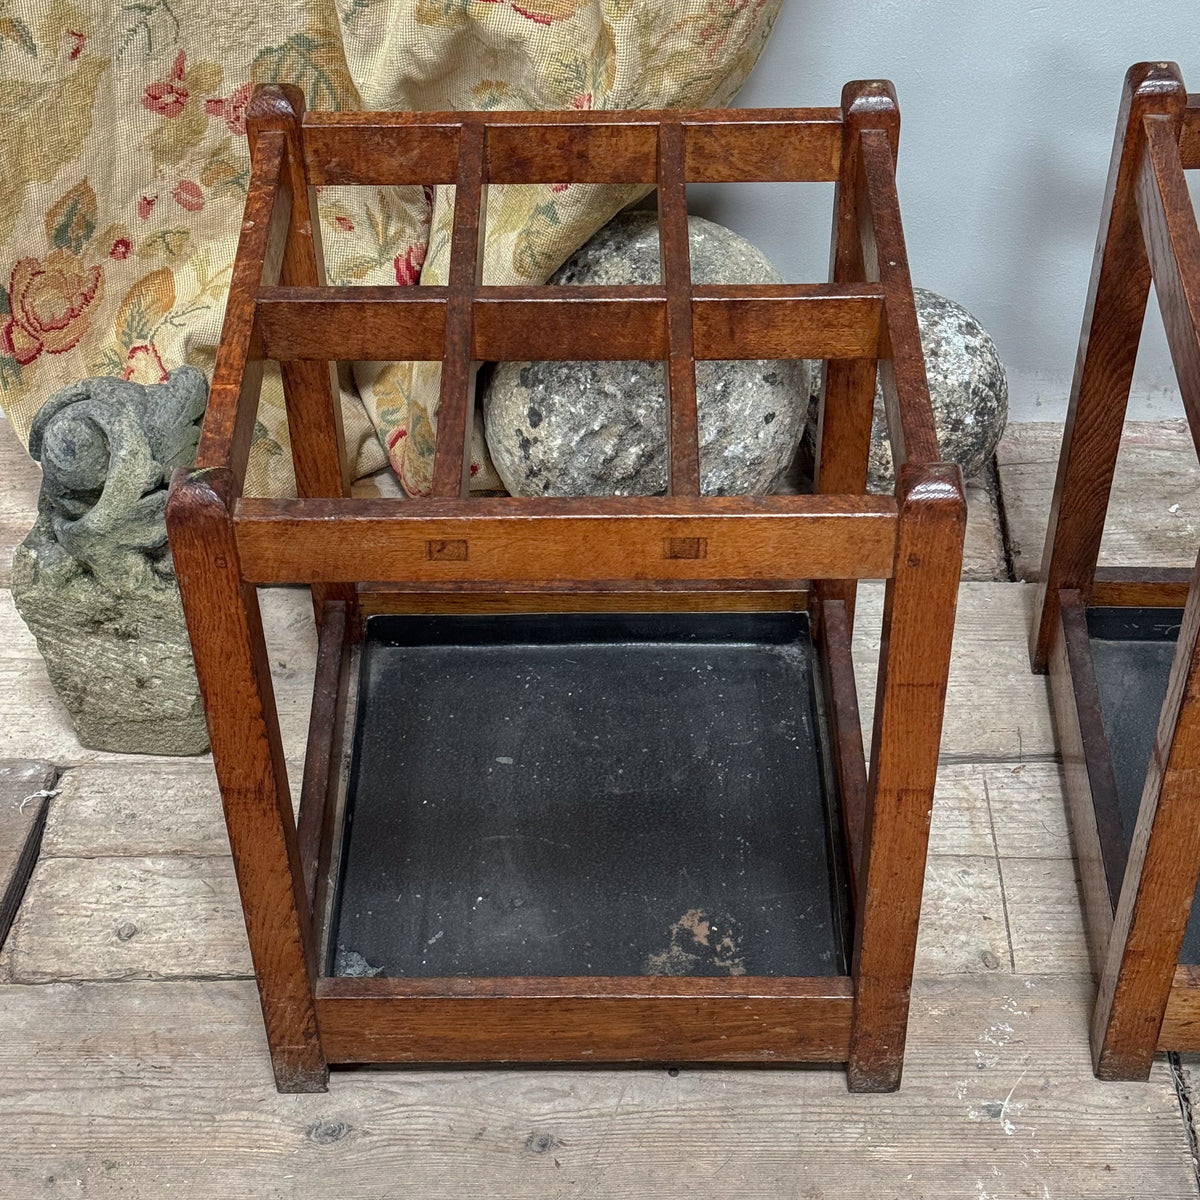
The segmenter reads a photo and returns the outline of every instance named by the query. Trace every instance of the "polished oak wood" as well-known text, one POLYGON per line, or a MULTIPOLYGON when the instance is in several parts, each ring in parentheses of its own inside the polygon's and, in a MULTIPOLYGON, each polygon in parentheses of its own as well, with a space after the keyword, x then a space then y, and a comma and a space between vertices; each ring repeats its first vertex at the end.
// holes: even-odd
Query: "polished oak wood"
POLYGON ((647 113, 311 114, 289 88, 260 88, 249 109, 253 172, 199 467, 175 480, 168 519, 206 706, 277 1082, 282 1089, 320 1088, 331 1062, 847 1062, 851 1088, 884 1091, 899 1084, 965 520, 960 472, 938 461, 894 181, 899 115, 890 83, 848 84, 839 109, 647 113), (816 979, 708 978, 423 980, 323 978, 317 970, 340 797, 341 732, 353 646, 366 614, 388 612, 788 611, 808 606, 811 579, 818 590, 813 617, 843 832, 855 914, 852 975, 816 979), (662 360, 668 381, 669 485, 667 496, 557 499, 471 498, 469 456, 477 363, 532 358, 662 360), (662 282, 651 287, 490 287, 480 277, 489 183, 658 184, 662 282), (816 496, 703 496, 694 370, 697 360, 827 358, 816 496), (837 181, 829 283, 693 287, 687 236, 686 184, 742 180, 837 181), (312 188, 348 184, 455 184, 448 285, 415 288, 325 287, 312 188), (436 360, 441 377, 432 496, 404 501, 349 499, 331 363, 337 360, 436 360), (255 586, 286 583, 311 585, 321 631, 298 828, 283 773, 255 586), (240 495, 264 357, 283 363, 299 498, 251 499, 240 495), (850 648, 856 580, 888 580, 869 774, 866 765, 850 648), (896 497, 865 494, 874 383, 882 369, 900 481, 896 497))
POLYGON ((1156 1050, 1200 1049, 1200 972, 1177 963, 1200 874, 1200 815, 1194 802, 1200 762, 1200 567, 1189 576, 1160 567, 1099 570, 1097 560, 1149 289, 1155 288, 1193 441, 1200 450, 1200 236, 1184 172, 1197 165, 1197 97, 1188 95, 1173 63, 1141 63, 1126 77, 1047 534, 1036 617, 1031 632, 1031 664, 1048 669, 1085 900, 1089 946, 1099 984, 1090 1033, 1096 1074, 1105 1079, 1146 1079, 1156 1050), (1182 622, 1135 826, 1124 829, 1091 656, 1086 613, 1090 605, 1183 607, 1182 622))

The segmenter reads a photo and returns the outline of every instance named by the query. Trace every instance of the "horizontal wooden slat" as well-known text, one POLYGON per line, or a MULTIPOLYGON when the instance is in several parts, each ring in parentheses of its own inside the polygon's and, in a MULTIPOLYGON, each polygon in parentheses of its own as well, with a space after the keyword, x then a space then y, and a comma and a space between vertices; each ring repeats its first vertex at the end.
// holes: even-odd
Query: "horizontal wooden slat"
MULTIPOLYGON (((665 296, 661 288, 649 286, 614 288, 550 287, 480 287, 473 306, 474 356, 478 361, 664 359, 666 354, 665 296)), ((877 285, 782 285, 705 286, 694 290, 692 304, 696 354, 699 359, 863 358, 878 353, 883 298, 877 285)), ((446 288, 422 287, 266 288, 259 293, 257 310, 264 355, 275 359, 439 360, 444 332, 446 288)))
POLYGON ((258 295, 257 309, 264 356, 279 360, 300 359, 353 361, 440 360, 443 346, 447 289, 443 286, 413 287, 367 286, 315 288, 277 287, 263 289, 258 295))
POLYGON ((401 113, 373 114, 347 113, 305 113, 303 139, 308 178, 313 186, 357 184, 364 185, 431 185, 455 182, 459 133, 462 117, 453 115, 431 118, 429 114, 401 113))
POLYGON ((255 583, 455 580, 543 583, 575 581, 582 591, 590 581, 739 579, 753 581, 804 578, 885 578, 892 573, 896 523, 896 504, 892 497, 771 496, 682 499, 666 497, 619 498, 432 500, 398 503, 385 500, 240 500, 235 517, 244 578, 255 583))
POLYGON ((324 979, 317 982, 317 1010, 326 1054, 332 1062, 673 1062, 798 1062, 843 1061, 847 1056, 853 1000, 851 979, 669 978, 588 978, 570 979, 324 979))
POLYGON ((1115 606, 1183 607, 1186 603, 1193 568, 1105 567, 1097 567, 1090 601, 1093 606, 1115 606))
POLYGON ((634 123, 590 123, 534 120, 517 124, 494 124, 488 130, 489 182, 500 184, 537 182, 548 183, 655 183, 657 168, 657 123, 641 119, 634 123))
POLYGON ((841 166, 842 126, 840 109, 807 110, 800 124, 789 110, 745 110, 739 122, 701 123, 685 118, 685 174, 688 182, 741 182, 836 181, 841 166))
POLYGON ((1200 966, 1181 964, 1176 968, 1163 1022, 1161 1026, 1157 1045, 1158 1051, 1200 1052, 1200 966))
POLYGON ((1179 144, 1180 158, 1185 169, 1200 169, 1200 93, 1189 95, 1188 102, 1184 117, 1179 144))
POLYGON ((663 289, 652 287, 628 287, 617 290, 577 286, 527 288, 488 287, 479 289, 474 306, 475 358, 480 361, 571 360, 636 360, 663 359, 666 355, 666 309, 663 289))
POLYGON ((879 353, 882 316, 882 290, 876 285, 781 285, 729 286, 695 288, 693 296, 693 325, 696 359, 845 359, 874 357, 879 353))
POLYGON ((839 108, 692 111, 587 111, 455 113, 305 113, 304 124, 305 155, 312 184, 446 184, 454 181, 458 130, 465 121, 483 120, 489 131, 489 178, 494 183, 654 183, 658 124, 683 122, 687 131, 685 166, 687 181, 835 181, 841 161, 841 121, 839 108))

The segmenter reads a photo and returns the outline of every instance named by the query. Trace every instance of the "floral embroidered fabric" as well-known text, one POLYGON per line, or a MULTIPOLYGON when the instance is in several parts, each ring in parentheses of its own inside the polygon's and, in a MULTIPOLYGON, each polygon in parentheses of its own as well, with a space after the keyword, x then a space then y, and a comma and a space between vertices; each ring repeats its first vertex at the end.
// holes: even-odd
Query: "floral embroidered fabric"
MULTIPOLYGON (((213 6, 190 0, 17 0, 0 11, 0 250, 0 404, 23 440, 39 407, 58 389, 85 376, 104 374, 155 383, 184 360, 211 373, 246 188, 245 108, 254 82, 277 81, 300 85, 312 109, 447 110, 686 107, 727 104, 745 79, 764 44, 782 0, 283 0, 213 6)), ((329 282, 343 285, 445 283, 454 188, 322 189, 319 203, 329 282)), ((432 473, 439 368, 437 363, 356 363, 341 373, 348 450, 359 477, 390 463, 409 494, 427 491, 432 473)), ((495 284, 542 283, 574 249, 638 193, 636 188, 546 184, 493 187, 489 197, 484 279, 495 284)), ((294 490, 279 374, 270 369, 265 382, 246 487, 251 494, 282 495, 294 490)), ((499 487, 477 426, 472 471, 476 487, 499 487)))

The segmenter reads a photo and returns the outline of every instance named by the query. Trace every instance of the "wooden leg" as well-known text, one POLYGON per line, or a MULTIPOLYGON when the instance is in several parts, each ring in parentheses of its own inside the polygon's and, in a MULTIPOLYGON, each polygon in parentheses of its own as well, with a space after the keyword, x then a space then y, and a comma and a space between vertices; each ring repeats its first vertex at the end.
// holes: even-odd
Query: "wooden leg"
POLYGON ((300 856, 256 591, 242 581, 230 507, 237 490, 231 471, 218 469, 176 473, 167 509, 167 524, 202 694, 277 1085, 281 1092, 323 1091, 328 1075, 317 1024, 313 990, 315 958, 300 856))
POLYGON ((1151 279, 1136 202, 1136 190, 1144 140, 1143 120, 1149 113, 1181 113, 1188 99, 1178 68, 1169 63, 1143 63, 1131 68, 1126 77, 1058 469, 1040 577, 1037 617, 1032 630, 1030 652, 1033 670, 1045 671, 1057 619, 1061 589, 1078 589, 1089 601, 1151 279))
POLYGON ((900 513, 894 576, 887 583, 869 779, 864 852, 864 878, 857 910, 853 969, 855 1001, 848 1074, 851 1091, 894 1091, 900 1083, 928 839, 960 572, 966 512, 959 468, 951 463, 923 467, 902 466, 897 483, 900 513))
POLYGON ((1200 561, 1192 581, 1118 902, 1092 1023, 1093 1054, 1097 1076, 1106 1079, 1146 1079, 1149 1074, 1200 872, 1200 817, 1195 804, 1200 779, 1200 561))

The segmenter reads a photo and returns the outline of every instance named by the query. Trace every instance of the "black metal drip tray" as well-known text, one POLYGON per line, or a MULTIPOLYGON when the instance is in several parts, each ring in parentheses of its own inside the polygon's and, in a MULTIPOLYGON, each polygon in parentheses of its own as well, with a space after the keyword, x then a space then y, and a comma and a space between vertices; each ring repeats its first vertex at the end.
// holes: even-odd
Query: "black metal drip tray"
POLYGON ((794 613, 602 614, 508 616, 372 617, 365 632, 340 886, 330 937, 329 974, 402 976, 749 975, 843 975, 841 855, 831 839, 831 801, 807 615, 794 613))
MULTIPOLYGON (((1166 692, 1183 612, 1181 608, 1100 607, 1087 610, 1088 630, 1105 731, 1118 791, 1126 857, 1130 848, 1159 719, 1166 692)), ((1181 951, 1180 963, 1200 965, 1200 893, 1198 889, 1181 951)))

